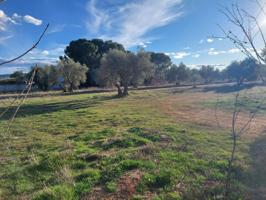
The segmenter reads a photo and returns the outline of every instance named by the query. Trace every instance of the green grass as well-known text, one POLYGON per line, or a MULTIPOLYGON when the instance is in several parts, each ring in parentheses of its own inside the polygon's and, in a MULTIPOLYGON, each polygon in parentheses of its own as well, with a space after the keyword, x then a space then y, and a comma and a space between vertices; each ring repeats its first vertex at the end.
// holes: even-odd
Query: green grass
MULTIPOLYGON (((239 92, 238 102, 237 107, 243 111, 248 112, 253 112, 259 109, 260 114, 261 113, 266 114, 266 93, 265 88, 261 89, 262 88, 256 88, 252 89, 246 90, 239 92)), ((216 98, 217 99, 211 99, 208 101, 201 102, 201 104, 205 107, 213 108, 214 109, 216 108, 221 109, 227 111, 231 111, 234 109, 235 105, 235 97, 236 93, 229 93, 224 95, 218 94, 216 98)))
MULTIPOLYGON (((218 131, 209 131, 193 125, 177 123, 174 118, 166 115, 158 108, 158 101, 175 94, 166 90, 149 91, 133 92, 129 97, 120 99, 115 98, 114 94, 91 94, 55 97, 46 97, 29 99, 22 107, 9 133, 4 134, 8 137, 1 142, 0 157, 0 199, 15 199, 23 197, 29 199, 79 199, 90 192, 95 186, 102 187, 107 192, 111 193, 117 190, 119 178, 128 172, 137 169, 142 172, 142 178, 133 199, 142 199, 149 192, 154 194, 154 199, 206 199, 221 195, 223 189, 222 184, 225 178, 227 162, 230 152, 231 142, 228 134, 218 131)), ((243 150, 238 156, 238 161, 234 166, 234 180, 235 198, 241 198, 246 186, 244 180, 247 175, 248 163, 248 141, 241 141, 240 146, 243 150)), ((8 112, 0 123, 3 135, 10 114, 8 112)), ((1 109, 5 108, 3 103, 1 109)))

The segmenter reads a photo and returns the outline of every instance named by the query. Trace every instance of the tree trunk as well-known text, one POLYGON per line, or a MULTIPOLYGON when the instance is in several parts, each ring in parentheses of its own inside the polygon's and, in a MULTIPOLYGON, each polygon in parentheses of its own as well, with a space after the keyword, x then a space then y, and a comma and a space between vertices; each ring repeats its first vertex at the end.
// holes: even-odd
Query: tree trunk
POLYGON ((72 94, 74 90, 74 87, 72 83, 71 82, 69 90, 72 94))
POLYGON ((116 84, 115 87, 117 87, 118 95, 120 97, 122 97, 123 96, 123 92, 119 84, 116 84))
POLYGON ((127 96, 128 94, 128 86, 126 85, 125 84, 123 92, 123 96, 127 96))
POLYGON ((197 83, 195 82, 193 82, 193 88, 197 88, 197 83))
POLYGON ((234 132, 233 137, 233 144, 232 148, 231 155, 230 159, 228 163, 227 175, 226 175, 225 192, 225 199, 229 199, 229 197, 231 186, 230 188, 231 184, 231 180, 232 168, 233 162, 235 158, 235 154, 237 142, 236 134, 234 132))

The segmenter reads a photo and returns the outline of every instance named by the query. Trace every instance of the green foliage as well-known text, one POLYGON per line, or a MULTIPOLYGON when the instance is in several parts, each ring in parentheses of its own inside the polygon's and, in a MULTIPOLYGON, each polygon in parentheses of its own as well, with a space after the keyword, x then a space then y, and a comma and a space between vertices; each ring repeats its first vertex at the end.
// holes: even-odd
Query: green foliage
POLYGON ((33 71, 35 71, 34 84, 37 85, 38 88, 44 91, 46 91, 50 89, 50 88, 58 83, 59 77, 59 71, 57 67, 58 66, 48 65, 47 65, 43 67, 37 66, 33 67, 29 73, 28 76, 29 79, 32 75, 33 71))
POLYGON ((69 200, 73 200, 77 199, 75 195, 75 193, 73 189, 73 186, 63 185, 59 185, 55 186, 46 188, 42 191, 37 194, 33 199, 34 200, 48 200, 46 199, 53 200, 62 200, 60 199, 69 200))
POLYGON ((227 74, 229 79, 237 81, 237 82, 239 85, 243 83, 245 81, 250 81, 257 80, 259 73, 259 66, 254 59, 253 59, 248 58, 244 60, 239 62, 237 61, 232 62, 227 68, 226 71, 227 74))
POLYGON ((171 183, 171 173, 169 171, 163 170, 161 170, 155 174, 146 174, 144 175, 142 184, 144 187, 147 186, 150 188, 163 188, 170 185, 171 183))
POLYGON ((134 53, 121 51, 115 49, 110 51, 104 55, 101 61, 101 65, 97 72, 98 82, 100 85, 107 86, 113 86, 117 87, 118 91, 118 96, 124 96, 128 95, 128 87, 132 84, 137 87, 141 83, 143 83, 144 79, 150 76, 153 72, 153 65, 150 61, 150 55, 144 52, 139 52, 136 56, 134 53))
POLYGON ((114 49, 125 51, 123 46, 120 44, 115 42, 109 41, 104 41, 100 39, 94 39, 90 40, 82 39, 77 39, 79 40, 71 41, 70 44, 66 47, 65 52, 65 54, 76 62, 78 62, 89 67, 91 69, 90 70, 87 74, 87 85, 90 86, 95 86, 96 82, 96 77, 95 75, 96 71, 100 66, 100 61, 103 55, 107 53, 109 50, 114 49))
POLYGON ((180 63, 179 66, 173 65, 171 67, 168 72, 167 77, 168 77, 168 81, 171 83, 176 83, 178 85, 183 81, 184 81, 188 80, 189 76, 189 68, 188 68, 182 63, 180 63))
POLYGON ((202 77, 206 84, 210 83, 215 80, 219 80, 219 76, 220 74, 219 70, 215 70, 214 67, 208 65, 206 66, 202 66, 199 71, 200 76, 202 77))
POLYGON ((24 82, 26 77, 25 78, 25 74, 21 71, 17 71, 13 72, 10 76, 10 78, 15 79, 16 83, 23 83, 24 82))
POLYGON ((153 84, 164 83, 166 80, 167 71, 168 69, 171 65, 172 64, 171 59, 169 56, 163 53, 159 53, 151 52, 150 55, 150 60, 154 65, 154 72, 151 76, 151 77, 145 79, 145 84, 149 84, 147 85, 153 84))
POLYGON ((117 183, 112 181, 110 183, 109 181, 106 185, 106 190, 111 193, 116 192, 117 188, 117 183))
POLYGON ((64 89, 67 93, 69 91, 71 92, 79 87, 81 83, 85 83, 86 79, 87 79, 86 74, 88 70, 88 68, 86 65, 82 65, 79 63, 75 62, 71 59, 67 58, 61 58, 61 59, 58 65, 59 67, 59 69, 64 81, 64 89))

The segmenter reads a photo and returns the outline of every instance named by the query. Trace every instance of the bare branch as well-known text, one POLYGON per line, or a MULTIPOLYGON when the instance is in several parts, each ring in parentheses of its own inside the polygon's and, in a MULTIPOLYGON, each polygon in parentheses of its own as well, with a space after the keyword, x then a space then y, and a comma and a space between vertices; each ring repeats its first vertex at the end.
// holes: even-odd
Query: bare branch
POLYGON ((266 15, 266 12, 264 7, 266 3, 263 5, 258 1, 260 0, 255 0, 260 9, 261 12, 265 15, 266 15))
MULTIPOLYGON (((265 48, 266 46, 266 39, 261 28, 259 22, 258 24, 257 18, 253 16, 246 11, 242 9, 239 8, 238 4, 233 4, 230 8, 226 7, 222 7, 224 8, 219 10, 227 19, 227 20, 240 29, 243 34, 244 39, 242 41, 239 37, 239 34, 235 34, 231 31, 226 31, 220 27, 225 36, 230 40, 245 54, 249 57, 253 58, 259 62, 260 63, 266 63, 266 59, 261 56, 260 52, 256 46, 255 43, 254 39, 259 33, 263 41, 265 48), (254 28, 258 28, 258 32, 254 34, 253 31, 254 28), (255 25, 253 23, 254 21, 255 25)), ((263 10, 263 6, 259 6, 262 8, 263 10)))
POLYGON ((36 48, 36 47, 40 42, 48 29, 49 25, 48 23, 46 27, 37 41, 32 47, 20 55, 15 58, 11 59, 12 60, 5 61, 1 63, 0 62, 0 66, 3 65, 10 63, 17 60, 21 58, 30 52, 35 48, 36 48))
POLYGON ((16 109, 13 115, 9 121, 8 123, 7 130, 6 132, 8 133, 13 122, 20 108, 24 102, 27 98, 29 93, 31 90, 34 80, 34 79, 36 72, 36 68, 33 72, 31 77, 26 88, 28 88, 26 93, 19 103, 19 104, 16 109))

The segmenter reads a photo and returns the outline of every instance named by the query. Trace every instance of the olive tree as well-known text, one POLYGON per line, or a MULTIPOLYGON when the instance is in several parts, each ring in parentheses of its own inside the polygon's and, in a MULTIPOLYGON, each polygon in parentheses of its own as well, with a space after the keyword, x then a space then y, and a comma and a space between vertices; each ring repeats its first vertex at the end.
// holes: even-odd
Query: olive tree
POLYGON ((58 66, 50 65, 45 65, 44 67, 38 66, 33 67, 29 73, 28 76, 30 78, 35 71, 34 84, 41 90, 46 91, 50 89, 50 88, 58 83, 59 75, 59 71, 57 67, 58 66))
POLYGON ((97 72, 98 84, 104 86, 115 86, 117 89, 119 97, 126 96, 128 95, 128 87, 133 84, 135 87, 143 82, 145 78, 151 74, 153 70, 153 65, 150 61, 149 54, 143 52, 139 52, 136 56, 134 53, 121 51, 119 50, 113 49, 103 56, 100 67, 97 72))
POLYGON ((87 78, 86 74, 88 70, 88 66, 84 65, 79 64, 81 63, 75 62, 71 59, 66 57, 61 57, 58 66, 60 73, 63 79, 64 89, 65 92, 72 92, 79 87, 81 83, 85 83, 87 78))
POLYGON ((189 76, 189 68, 185 67, 187 66, 181 62, 178 67, 176 64, 175 66, 175 64, 171 66, 171 67, 168 72, 168 81, 171 83, 176 83, 176 85, 180 85, 181 82, 184 81, 188 80, 189 76))

